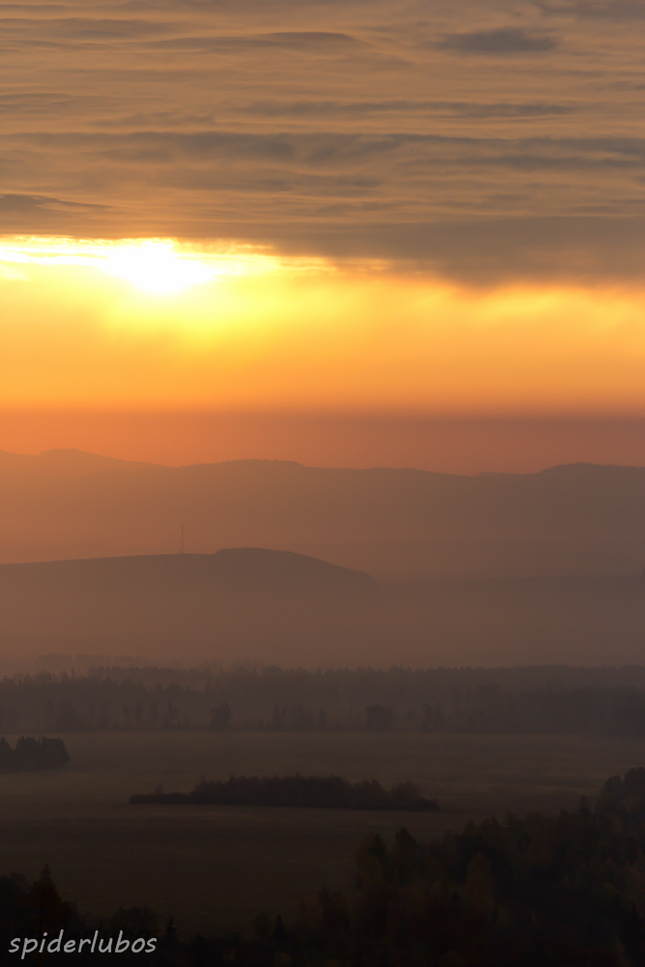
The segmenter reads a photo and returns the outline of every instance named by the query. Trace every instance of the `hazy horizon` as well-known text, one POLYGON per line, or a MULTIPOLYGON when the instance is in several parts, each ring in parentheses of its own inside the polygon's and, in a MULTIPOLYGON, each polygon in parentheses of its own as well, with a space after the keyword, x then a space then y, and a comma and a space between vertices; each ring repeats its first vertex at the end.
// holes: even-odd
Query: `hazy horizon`
MULTIPOLYGON (((340 466, 328 466, 308 464, 300 460, 278 457, 248 456, 209 461, 196 461, 192 464, 180 463, 164 463, 145 460, 136 460, 126 457, 86 450, 76 447, 53 447, 34 452, 23 452, 11 451, 0 448, 0 454, 4 457, 46 457, 50 459, 49 468, 55 467, 54 460, 69 457, 71 462, 77 456, 95 458, 106 463, 102 465, 107 469, 112 462, 116 464, 121 463, 147 465, 153 467, 166 467, 172 469, 223 463, 294 463, 310 469, 339 469, 356 470, 385 469, 418 470, 422 472, 441 474, 449 476, 477 476, 483 474, 533 475, 563 467, 587 466, 592 467, 612 467, 628 469, 642 469, 645 464, 631 464, 585 460, 566 460, 560 463, 541 466, 534 470, 515 471, 505 470, 479 470, 471 473, 439 470, 414 466, 397 467, 384 464, 377 464, 363 467, 354 465, 340 466)), ((100 472, 98 464, 95 472, 100 472)))
POLYGON ((391 468, 355 469, 309 467, 292 461, 246 460, 175 467, 125 462, 70 449, 30 457, 2 453, 2 636, 5 662, 13 649, 32 657, 52 650, 144 655, 149 660, 232 661, 236 656, 278 664, 333 665, 339 662, 387 667, 398 659, 410 664, 478 664, 639 661, 645 617, 645 468, 578 463, 527 474, 487 473, 470 476, 391 468))
POLYGON ((177 467, 200 463, 217 463, 238 460, 290 460, 309 466, 364 469, 387 466, 466 475, 485 473, 536 473, 554 466, 584 463, 630 466, 645 466, 645 419, 597 418, 536 418, 500 417, 488 418, 353 414, 147 413, 6 413, 0 414, 0 451, 25 456, 38 456, 51 451, 75 450, 113 459, 177 467), (176 429, 169 441, 169 430, 176 429))

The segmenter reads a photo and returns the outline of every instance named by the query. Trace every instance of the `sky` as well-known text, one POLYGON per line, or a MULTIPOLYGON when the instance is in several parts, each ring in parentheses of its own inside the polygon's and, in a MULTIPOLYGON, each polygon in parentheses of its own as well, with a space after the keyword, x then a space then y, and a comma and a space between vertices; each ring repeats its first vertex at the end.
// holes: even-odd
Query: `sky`
POLYGON ((166 463, 272 456, 330 465, 410 465, 462 472, 533 469, 572 459, 645 464, 644 154, 643 118, 645 9, 641 0, 436 1, 354 0, 64 2, 0 4, 0 447, 20 453, 65 446, 166 463))

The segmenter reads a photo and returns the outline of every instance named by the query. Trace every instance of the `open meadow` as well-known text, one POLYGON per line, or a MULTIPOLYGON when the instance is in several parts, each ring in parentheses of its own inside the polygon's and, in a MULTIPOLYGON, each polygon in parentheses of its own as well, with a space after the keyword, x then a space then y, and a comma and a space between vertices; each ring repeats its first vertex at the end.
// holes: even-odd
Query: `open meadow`
POLYGON ((83 913, 107 916, 121 906, 148 905, 164 918, 172 914, 181 933, 231 925, 247 927, 258 912, 293 914, 300 900, 312 896, 323 883, 331 888, 351 889, 354 851, 364 836, 375 831, 388 838, 403 824, 421 841, 492 813, 550 811, 576 806, 580 795, 594 796, 605 778, 644 763, 645 743, 642 739, 574 736, 372 733, 227 733, 166 731, 64 734, 71 761, 64 771, 2 776, 2 872, 18 871, 33 879, 47 862, 63 896, 77 901, 83 913), (411 779, 440 804, 441 812, 425 814, 338 810, 189 806, 132 806, 127 803, 131 794, 152 792, 161 783, 165 791, 189 791, 200 778, 223 779, 236 775, 294 774, 340 775, 352 781, 373 777, 385 784, 411 779))

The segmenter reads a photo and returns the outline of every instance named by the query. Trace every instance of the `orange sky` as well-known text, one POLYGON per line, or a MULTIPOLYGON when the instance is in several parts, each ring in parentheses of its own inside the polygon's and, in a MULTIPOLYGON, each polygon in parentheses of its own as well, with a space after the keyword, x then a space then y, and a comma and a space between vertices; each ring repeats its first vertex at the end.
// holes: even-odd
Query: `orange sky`
POLYGON ((180 246, 110 246, 107 255, 91 256, 88 242, 51 242, 34 241, 5 243, 0 299, 2 352, 0 400, 4 407, 71 407, 75 408, 374 411, 457 414, 526 413, 638 413, 645 410, 645 304, 642 290, 624 285, 507 284, 484 290, 362 263, 335 265, 324 260, 278 259, 263 253, 218 254, 182 250, 180 246))
POLYGON ((360 460, 503 468, 561 459, 638 460, 635 428, 645 412, 645 360, 642 69, 645 18, 634 0, 538 0, 515 5, 502 0, 411 0, 364 0, 215 4, 149 0, 136 4, 43 0, 43 4, 5 10, 0 103, 0 409, 0 447, 26 452, 50 446, 70 446, 172 462, 265 454, 334 463, 355 461, 364 419, 375 436, 360 460), (493 432, 478 450, 471 430, 440 445, 428 426, 494 426, 497 418, 543 427, 530 437, 493 432), (221 427, 217 445, 203 429, 211 420, 221 427), (140 429, 157 414, 156 431, 140 429))
POLYGON ((173 463, 257 456, 282 457, 329 464, 406 463, 438 469, 521 469, 574 458, 639 462, 638 419, 645 411, 645 315, 643 293, 637 286, 521 283, 478 288, 372 262, 278 257, 263 249, 186 246, 179 243, 107 243, 53 239, 6 239, 0 251, 3 276, 0 282, 1 400, 0 447, 22 453, 69 445, 115 455, 173 463), (628 421, 617 443, 607 429, 577 439, 571 427, 590 427, 597 416, 628 421), (506 434, 489 430, 495 417, 516 420, 506 434), (215 439, 204 432, 205 412, 218 424, 215 439), (145 431, 145 414, 176 414, 148 425, 145 431), (476 424, 490 427, 473 451, 476 424), (516 431, 522 417, 535 429, 527 435, 516 431), (372 438, 368 445, 361 437, 361 424, 372 438), (114 439, 120 413, 122 439, 114 439), (569 430, 556 429, 564 417, 569 430))
POLYGON ((1 447, 11 452, 38 453, 44 450, 72 447, 124 459, 174 465, 254 458, 295 460, 310 466, 351 467, 414 467, 433 471, 471 474, 487 471, 533 472, 559 464, 586 461, 603 464, 645 465, 645 418, 570 417, 548 418, 450 418, 379 414, 266 412, 168 411, 151 412, 35 409, 4 411, 0 416, 1 447))

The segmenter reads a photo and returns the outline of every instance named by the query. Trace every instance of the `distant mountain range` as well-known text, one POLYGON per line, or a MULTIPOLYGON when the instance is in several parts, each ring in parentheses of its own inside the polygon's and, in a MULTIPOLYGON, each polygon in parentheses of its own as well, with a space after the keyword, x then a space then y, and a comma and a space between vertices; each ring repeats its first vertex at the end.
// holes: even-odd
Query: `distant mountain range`
POLYGON ((184 523, 186 548, 194 553, 211 553, 223 547, 267 547, 299 552, 370 573, 380 579, 602 575, 635 574, 645 566, 645 468, 579 464, 557 467, 532 474, 489 473, 465 477, 403 468, 362 470, 311 468, 293 462, 250 460, 175 468, 123 461, 72 450, 52 450, 35 457, 0 452, 0 550, 5 563, 176 552, 180 545, 180 525, 184 523))

